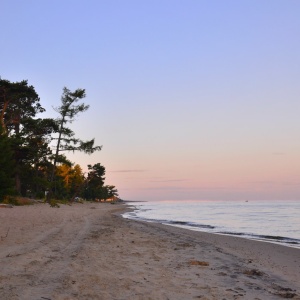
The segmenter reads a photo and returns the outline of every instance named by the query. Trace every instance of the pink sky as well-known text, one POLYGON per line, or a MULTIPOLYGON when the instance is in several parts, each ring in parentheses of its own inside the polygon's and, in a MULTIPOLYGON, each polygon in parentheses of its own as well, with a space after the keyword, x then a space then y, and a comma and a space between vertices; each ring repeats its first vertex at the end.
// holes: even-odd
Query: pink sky
POLYGON ((300 200, 300 124, 299 120, 300 104, 300 0, 247 1, 174 0, 80 1, 12 1, 2 2, 0 25, 5 29, 2 36, 5 46, 0 48, 0 76, 11 81, 27 79, 40 95, 42 105, 48 110, 45 116, 56 117, 53 107, 59 106, 63 86, 70 89, 85 88, 90 109, 74 122, 73 127, 78 137, 86 140, 95 137, 97 145, 103 145, 103 150, 91 156, 80 154, 70 155, 71 159, 86 169, 86 165, 101 162, 107 169, 106 183, 116 185, 123 199, 140 200, 232 199, 291 200, 300 200))

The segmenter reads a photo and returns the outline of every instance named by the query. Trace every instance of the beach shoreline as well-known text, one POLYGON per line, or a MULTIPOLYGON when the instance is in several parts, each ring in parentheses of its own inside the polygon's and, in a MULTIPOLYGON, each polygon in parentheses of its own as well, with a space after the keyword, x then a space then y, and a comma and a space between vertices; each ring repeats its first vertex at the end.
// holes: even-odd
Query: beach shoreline
POLYGON ((84 204, 63 205, 59 208, 52 208, 45 204, 39 204, 31 206, 0 209, 0 217, 2 225, 0 231, 0 291, 1 299, 49 299, 53 300, 82 299, 278 299, 287 298, 300 299, 300 249, 237 237, 189 230, 161 224, 125 219, 120 215, 130 209, 131 204, 86 203, 84 204))
POLYGON ((260 241, 264 241, 296 248, 300 249, 300 241, 298 228, 300 228, 299 215, 300 209, 299 202, 295 201, 279 201, 274 203, 273 201, 253 201, 250 203, 246 203, 239 201, 188 201, 163 201, 143 203, 138 202, 133 206, 134 210, 124 214, 123 216, 130 219, 161 223, 191 230, 240 237, 260 241))

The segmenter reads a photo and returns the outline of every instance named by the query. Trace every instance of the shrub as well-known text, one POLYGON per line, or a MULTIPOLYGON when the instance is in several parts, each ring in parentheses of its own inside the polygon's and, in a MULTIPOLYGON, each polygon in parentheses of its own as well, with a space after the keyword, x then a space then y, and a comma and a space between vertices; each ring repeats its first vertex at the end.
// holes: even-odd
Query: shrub
POLYGON ((58 203, 58 201, 54 199, 51 199, 49 203, 50 207, 59 208, 60 206, 58 203))
POLYGON ((10 204, 16 206, 32 205, 33 203, 33 201, 31 199, 23 197, 15 196, 5 196, 3 201, 2 203, 6 204, 10 204))

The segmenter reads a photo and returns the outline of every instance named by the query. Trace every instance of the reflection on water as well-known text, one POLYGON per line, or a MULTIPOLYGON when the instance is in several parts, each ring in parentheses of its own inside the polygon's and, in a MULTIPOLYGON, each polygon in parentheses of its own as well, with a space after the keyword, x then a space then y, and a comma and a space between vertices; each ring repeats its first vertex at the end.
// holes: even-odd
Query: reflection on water
POLYGON ((274 242, 300 248, 300 201, 251 201, 247 202, 231 201, 185 201, 183 202, 175 201, 159 202, 138 202, 132 203, 136 209, 132 212, 124 214, 125 218, 141 219, 154 222, 158 222, 194 230, 204 231, 225 234, 236 235, 256 239, 274 242))

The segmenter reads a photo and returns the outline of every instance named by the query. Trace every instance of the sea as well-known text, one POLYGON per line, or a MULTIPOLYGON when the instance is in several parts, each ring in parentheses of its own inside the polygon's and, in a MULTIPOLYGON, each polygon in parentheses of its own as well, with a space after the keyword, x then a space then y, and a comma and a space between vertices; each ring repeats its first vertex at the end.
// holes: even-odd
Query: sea
POLYGON ((122 217, 137 220, 141 220, 149 222, 155 222, 183 228, 190 230, 208 232, 218 234, 235 236, 279 244, 300 249, 300 201, 202 201, 196 201, 169 201, 129 202, 134 210, 124 213, 122 217))

